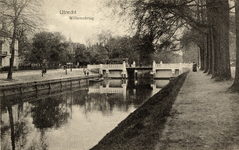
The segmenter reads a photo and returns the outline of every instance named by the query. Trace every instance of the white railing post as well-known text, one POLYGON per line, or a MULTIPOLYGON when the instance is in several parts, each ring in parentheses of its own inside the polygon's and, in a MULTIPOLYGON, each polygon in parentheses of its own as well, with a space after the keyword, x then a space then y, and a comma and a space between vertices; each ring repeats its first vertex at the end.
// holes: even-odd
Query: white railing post
POLYGON ((109 69, 106 69, 106 77, 109 77, 109 69))
POLYGON ((133 61, 132 67, 135 67, 135 61, 133 61))
POLYGON ((122 68, 123 66, 122 71, 122 76, 123 78, 127 78, 126 64, 124 60, 123 63, 122 68))
POLYGON ((124 102, 126 99, 126 89, 127 87, 125 83, 123 85, 122 83, 123 88, 123 92, 124 102))
POLYGON ((124 60, 123 63, 123 71, 126 71, 126 64, 124 60))
POLYGON ((175 68, 172 68, 172 74, 175 74, 175 68))
POLYGON ((182 63, 179 63, 179 74, 183 73, 183 68, 182 70, 183 66, 182 68, 182 63))
POLYGON ((154 74, 156 70, 156 63, 154 59, 153 61, 153 67, 152 67, 154 74))
POLYGON ((152 68, 152 72, 149 73, 154 77, 155 77, 156 71, 156 63, 154 59, 153 61, 152 68))
POLYGON ((101 63, 99 69, 99 74, 102 75, 103 75, 103 70, 102 72, 103 68, 103 65, 101 63))

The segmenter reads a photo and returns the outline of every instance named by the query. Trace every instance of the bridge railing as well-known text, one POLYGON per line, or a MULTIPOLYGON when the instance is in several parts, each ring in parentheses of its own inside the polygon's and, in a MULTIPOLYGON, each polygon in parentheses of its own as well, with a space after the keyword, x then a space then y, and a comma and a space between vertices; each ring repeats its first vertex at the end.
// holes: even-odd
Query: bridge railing
POLYGON ((194 64, 190 63, 182 63, 182 67, 187 68, 192 68, 192 65, 194 64))
POLYGON ((102 64, 102 69, 110 69, 108 68, 115 69, 122 69, 123 68, 123 64, 104 64, 103 66, 102 64))
POLYGON ((180 64, 155 64, 155 67, 158 68, 179 68, 180 66, 180 64))
POLYGON ((89 88, 89 91, 87 92, 92 93, 125 93, 123 92, 127 89, 121 88, 106 88, 100 87, 100 89, 97 89, 89 88))
POLYGON ((123 88, 103 88, 99 91, 101 91, 101 93, 123 93, 125 89, 123 88))
MULTIPOLYGON (((166 64, 155 64, 155 66, 153 66, 154 69, 159 68, 173 68, 177 69, 184 68, 190 68, 192 67, 192 63, 170 63, 166 64)), ((87 65, 87 69, 89 69, 89 70, 98 68, 103 69, 124 69, 124 65, 122 64, 100 64, 102 65, 98 64, 100 65, 87 65)))
POLYGON ((100 89, 96 89, 90 88, 88 90, 89 93, 100 93, 100 89))
POLYGON ((90 69, 94 69, 102 67, 102 68, 103 69, 107 69, 111 68, 118 69, 122 69, 123 68, 123 64, 102 64, 102 66, 100 64, 98 65, 89 65, 88 63, 87 68, 90 69))
POLYGON ((183 68, 181 67, 186 68, 191 68, 192 66, 192 64, 190 63, 173 63, 175 64, 171 63, 169 64, 155 64, 155 67, 158 68, 181 68, 179 67, 183 68))
POLYGON ((87 69, 91 70, 92 69, 100 68, 100 65, 89 65, 88 63, 87 68, 87 69))

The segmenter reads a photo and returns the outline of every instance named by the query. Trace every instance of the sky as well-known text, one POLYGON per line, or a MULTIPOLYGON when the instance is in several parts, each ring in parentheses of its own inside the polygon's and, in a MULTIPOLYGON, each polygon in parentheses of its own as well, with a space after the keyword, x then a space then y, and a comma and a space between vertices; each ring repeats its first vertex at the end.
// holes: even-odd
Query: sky
POLYGON ((65 35, 68 40, 69 36, 73 42, 77 42, 87 44, 87 40, 92 43, 96 42, 97 38, 97 34, 101 33, 104 30, 111 30, 113 35, 124 35, 129 33, 125 30, 129 28, 129 23, 123 22, 122 21, 118 22, 119 21, 118 17, 109 17, 110 12, 111 8, 107 7, 104 7, 104 2, 107 0, 44 0, 43 11, 45 15, 45 27, 48 31, 53 32, 60 32, 65 35), (73 11, 74 14, 61 14, 65 11, 73 11), (68 17, 79 17, 76 19, 72 20, 68 17), (81 17, 88 17, 85 19, 79 18, 81 17))

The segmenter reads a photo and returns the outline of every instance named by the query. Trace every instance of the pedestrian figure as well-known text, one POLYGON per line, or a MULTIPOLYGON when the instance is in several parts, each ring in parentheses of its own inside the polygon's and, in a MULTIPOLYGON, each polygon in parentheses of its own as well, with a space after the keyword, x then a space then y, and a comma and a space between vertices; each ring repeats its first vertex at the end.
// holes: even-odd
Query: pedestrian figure
POLYGON ((43 74, 47 73, 46 72, 46 68, 43 68, 42 71, 43 74))
POLYGON ((193 62, 193 72, 197 72, 197 63, 193 62))
POLYGON ((46 72, 46 68, 42 68, 42 76, 43 78, 43 74, 47 73, 46 72))
POLYGON ((86 75, 86 71, 84 67, 83 70, 85 77, 86 75))
POLYGON ((89 76, 89 71, 87 71, 87 76, 89 76))

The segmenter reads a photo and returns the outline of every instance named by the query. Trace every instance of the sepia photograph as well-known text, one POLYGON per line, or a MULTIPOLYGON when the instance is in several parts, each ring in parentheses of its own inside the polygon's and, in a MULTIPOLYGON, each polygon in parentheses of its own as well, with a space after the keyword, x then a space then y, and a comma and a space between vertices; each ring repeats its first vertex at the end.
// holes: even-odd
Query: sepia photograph
POLYGON ((239 150, 239 0, 0 0, 0 68, 1 144, 1 150, 239 150))

